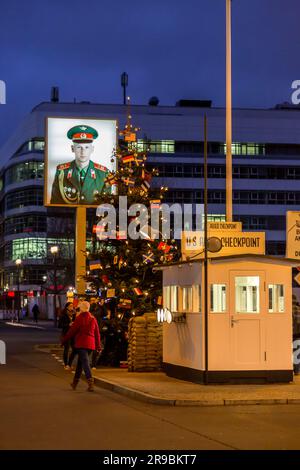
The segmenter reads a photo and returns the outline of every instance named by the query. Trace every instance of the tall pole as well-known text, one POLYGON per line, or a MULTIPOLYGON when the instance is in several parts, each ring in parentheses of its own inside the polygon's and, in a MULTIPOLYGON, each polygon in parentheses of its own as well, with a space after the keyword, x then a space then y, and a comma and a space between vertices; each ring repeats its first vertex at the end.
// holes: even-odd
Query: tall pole
POLYGON ((84 296, 86 289, 86 282, 85 278, 86 274, 86 208, 79 205, 76 209, 76 226, 75 249, 75 285, 78 295, 84 296))
POLYGON ((17 265, 17 295, 18 299, 17 308, 17 318, 18 324, 20 321, 20 287, 20 265, 17 265))
POLYGON ((16 259, 15 263, 17 268, 17 321, 20 322, 20 308, 21 304, 20 293, 20 268, 22 261, 21 259, 16 259))
POLYGON ((208 236, 207 220, 208 212, 208 199, 207 176, 207 118, 205 115, 204 120, 204 312, 205 322, 204 320, 205 328, 205 338, 204 342, 205 346, 205 370, 204 381, 206 385, 208 382, 208 255, 208 236))
POLYGON ((56 258, 57 254, 56 252, 53 253, 54 257, 54 326, 57 327, 57 256, 56 258))
POLYGON ((126 105, 126 89, 128 85, 128 74, 125 72, 123 72, 121 76, 121 85, 123 88, 123 104, 126 105))
POLYGON ((231 52, 231 0, 226 0, 226 222, 232 222, 232 75, 231 52))

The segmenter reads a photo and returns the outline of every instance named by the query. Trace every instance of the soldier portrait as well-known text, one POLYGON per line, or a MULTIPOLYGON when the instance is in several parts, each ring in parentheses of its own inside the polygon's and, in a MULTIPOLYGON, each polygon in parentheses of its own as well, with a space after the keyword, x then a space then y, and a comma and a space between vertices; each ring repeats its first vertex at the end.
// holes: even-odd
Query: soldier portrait
MULTIPOLYGON (((106 181, 107 173, 112 170, 112 160, 113 146, 109 151, 109 147, 106 155, 99 155, 99 148, 95 145, 98 139, 105 138, 105 133, 93 126, 88 121, 83 119, 81 124, 75 125, 66 129, 65 124, 63 132, 68 143, 69 155, 60 162, 54 166, 53 160, 59 162, 59 156, 54 160, 53 155, 52 147, 48 144, 48 166, 47 191, 45 205, 84 205, 88 206, 101 204, 101 195, 111 193, 111 187, 106 181)), ((115 140, 106 132, 106 134, 111 141, 111 146, 115 140)), ((48 131, 48 139, 50 144, 49 129, 48 131)), ((103 127, 103 121, 99 120, 100 123, 103 127)), ((66 147, 64 143, 64 148, 66 153, 66 147)))

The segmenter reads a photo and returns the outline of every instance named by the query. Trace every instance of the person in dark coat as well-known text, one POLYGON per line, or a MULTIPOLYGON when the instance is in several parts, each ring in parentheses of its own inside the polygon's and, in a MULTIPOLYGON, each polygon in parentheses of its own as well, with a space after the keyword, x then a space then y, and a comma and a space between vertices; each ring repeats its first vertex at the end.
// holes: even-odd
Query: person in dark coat
MULTIPOLYGON (((66 335, 70 328, 71 327, 74 315, 74 310, 72 302, 67 302, 65 306, 61 316, 60 317, 58 327, 62 329, 62 338, 66 335)), ((70 369, 69 358, 69 350, 72 345, 71 340, 70 340, 66 342, 65 341, 64 348, 63 357, 64 365, 65 369, 70 369)))
POLYGON ((65 337, 63 337, 62 342, 64 344, 72 338, 75 337, 75 347, 78 353, 78 360, 75 375, 71 385, 74 391, 78 384, 82 374, 83 369, 88 383, 88 391, 94 391, 93 385, 94 381, 93 379, 89 361, 89 354, 95 350, 100 351, 101 349, 100 336, 98 324, 96 320, 89 311, 90 305, 88 301, 83 301, 79 304, 80 312, 81 312, 76 318, 74 322, 65 337))
POLYGON ((34 319, 35 322, 38 323, 38 317, 40 312, 39 308, 37 304, 35 304, 32 309, 32 311, 34 319))

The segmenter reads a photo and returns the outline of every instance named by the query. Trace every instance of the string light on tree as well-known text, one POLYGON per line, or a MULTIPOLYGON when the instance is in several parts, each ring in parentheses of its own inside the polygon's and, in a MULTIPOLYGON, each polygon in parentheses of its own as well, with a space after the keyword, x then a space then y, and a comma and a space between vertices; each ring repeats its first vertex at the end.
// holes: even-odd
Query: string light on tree
MULTIPOLYGON (((121 313, 123 321, 126 315, 141 315, 146 312, 153 312, 157 307, 157 299, 161 298, 161 271, 153 271, 153 266, 161 263, 165 264, 178 258, 179 254, 175 245, 167 242, 171 246, 169 260, 158 247, 161 238, 150 240, 150 230, 140 230, 144 237, 137 240, 122 237, 120 227, 115 226, 115 238, 107 237, 103 240, 98 238, 96 244, 97 248, 87 259, 92 260, 101 260, 100 275, 96 276, 93 270, 93 275, 87 276, 87 280, 96 290, 106 292, 108 287, 113 291, 116 304, 117 313, 121 313)), ((118 211, 119 196, 127 196, 128 208, 133 204, 137 205, 140 214, 150 213, 153 201, 158 209, 168 188, 164 185, 159 186, 156 191, 152 186, 152 179, 159 175, 159 171, 155 168, 148 169, 145 148, 137 138, 140 128, 132 123, 133 116, 130 110, 130 97, 127 96, 127 117, 125 127, 117 129, 120 138, 111 158, 115 160, 117 170, 108 174, 106 180, 107 187, 114 186, 118 195, 110 194, 101 194, 101 203, 110 203, 118 211)), ((129 223, 138 223, 138 212, 137 215, 129 219, 129 223)), ((160 223, 162 223, 162 218, 160 214, 160 223)), ((99 218, 97 226, 101 222, 99 218)), ((147 149, 150 145, 148 140, 147 149)))

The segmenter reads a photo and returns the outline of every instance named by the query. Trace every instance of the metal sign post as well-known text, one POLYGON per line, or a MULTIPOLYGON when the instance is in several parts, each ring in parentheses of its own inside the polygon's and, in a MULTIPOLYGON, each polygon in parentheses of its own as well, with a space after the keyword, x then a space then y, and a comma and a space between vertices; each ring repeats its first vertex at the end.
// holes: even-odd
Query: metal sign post
POLYGON ((207 235, 208 201, 207 175, 207 118, 205 115, 204 120, 204 306, 205 328, 205 339, 204 343, 205 347, 205 370, 204 383, 207 384, 208 382, 208 258, 207 254, 208 250, 207 235))
POLYGON ((75 285, 78 295, 85 295, 86 287, 86 282, 85 278, 86 274, 86 208, 80 206, 76 208, 76 228, 75 251, 75 285))
POLYGON ((231 0, 226 0, 226 221, 228 222, 232 221, 232 77, 231 54, 231 0))

